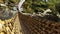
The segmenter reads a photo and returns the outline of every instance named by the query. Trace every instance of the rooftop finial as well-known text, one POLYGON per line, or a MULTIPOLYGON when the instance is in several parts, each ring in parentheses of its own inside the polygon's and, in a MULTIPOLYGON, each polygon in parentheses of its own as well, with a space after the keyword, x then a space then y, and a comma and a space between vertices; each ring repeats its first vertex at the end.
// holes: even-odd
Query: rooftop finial
POLYGON ((26 1, 24 0, 20 0, 19 4, 18 5, 19 12, 20 11, 24 10, 22 8, 22 4, 26 1))

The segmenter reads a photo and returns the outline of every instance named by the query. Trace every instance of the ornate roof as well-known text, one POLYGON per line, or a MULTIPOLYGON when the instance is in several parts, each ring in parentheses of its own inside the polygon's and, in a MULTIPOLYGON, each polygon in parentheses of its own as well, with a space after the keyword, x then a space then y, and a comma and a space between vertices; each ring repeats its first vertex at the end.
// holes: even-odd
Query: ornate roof
POLYGON ((23 29, 24 34, 60 34, 60 23, 53 21, 52 21, 45 19, 41 19, 41 18, 37 20, 36 18, 33 18, 29 16, 21 14, 22 13, 19 13, 19 17, 22 27, 22 31, 23 29))

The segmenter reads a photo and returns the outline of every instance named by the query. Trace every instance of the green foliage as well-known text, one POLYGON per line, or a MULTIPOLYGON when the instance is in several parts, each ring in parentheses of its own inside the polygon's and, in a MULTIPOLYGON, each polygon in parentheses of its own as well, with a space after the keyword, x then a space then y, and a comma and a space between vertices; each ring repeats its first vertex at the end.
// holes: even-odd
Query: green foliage
POLYGON ((59 2, 57 3, 56 4, 56 9, 60 14, 60 2, 59 2))
POLYGON ((57 14, 60 10, 60 0, 49 0, 46 2, 47 1, 37 0, 25 0, 27 1, 23 4, 24 12, 26 12, 30 13, 37 12, 35 13, 43 11, 49 8, 50 9, 51 9, 54 14, 57 14), (31 9, 31 10, 30 11, 30 9, 31 9))
MULTIPOLYGON (((39 12, 43 11, 49 8, 50 9, 54 12, 52 13, 56 13, 55 14, 60 11, 60 0, 50 0, 46 1, 46 0, 45 1, 41 0, 26 0, 23 5, 24 11, 23 12, 31 13, 36 12, 36 13, 39 12)), ((5 0, 6 3, 8 1, 9 2, 8 6, 11 10, 12 9, 14 5, 19 3, 20 0, 5 0)))
POLYGON ((26 2, 23 4, 23 6, 25 8, 24 10, 25 10, 24 12, 27 12, 26 10, 28 10, 29 14, 30 12, 38 12, 38 11, 46 9, 46 7, 49 7, 43 2, 41 0, 29 0, 30 1, 26 0, 26 2), (30 9, 31 9, 31 10, 30 9), (30 10, 30 11, 29 11, 30 10))
POLYGON ((15 3, 19 3, 20 0, 9 0, 10 2, 15 3))

